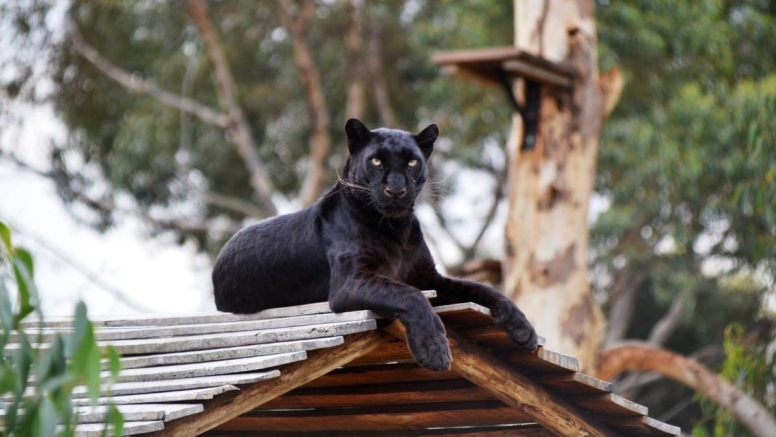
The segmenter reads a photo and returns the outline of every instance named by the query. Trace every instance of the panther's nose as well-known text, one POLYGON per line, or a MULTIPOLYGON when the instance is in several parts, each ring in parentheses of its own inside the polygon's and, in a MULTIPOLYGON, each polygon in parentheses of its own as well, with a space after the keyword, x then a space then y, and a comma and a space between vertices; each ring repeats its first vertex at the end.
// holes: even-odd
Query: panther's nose
POLYGON ((403 197, 407 194, 407 189, 405 188, 398 188, 386 187, 384 190, 385 194, 394 199, 399 199, 403 197))

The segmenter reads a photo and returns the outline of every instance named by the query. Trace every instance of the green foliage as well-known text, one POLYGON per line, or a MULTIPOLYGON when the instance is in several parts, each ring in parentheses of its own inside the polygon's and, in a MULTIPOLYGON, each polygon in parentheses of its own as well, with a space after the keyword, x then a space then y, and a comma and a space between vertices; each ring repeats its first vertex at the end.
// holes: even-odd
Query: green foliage
MULTIPOLYGON (((93 328, 87 317, 85 304, 79 303, 76 308, 73 333, 67 335, 57 334, 44 345, 38 333, 24 331, 36 326, 28 316, 35 314, 42 320, 37 298, 32 257, 26 250, 12 244, 10 228, 0 221, 0 321, 0 349, 4 352, 0 356, 0 409, 6 413, 0 423, 0 437, 20 436, 72 436, 76 424, 71 396, 74 386, 85 385, 94 405, 99 394, 101 382, 100 372, 102 358, 108 359, 111 378, 117 377, 120 367, 116 351, 110 347, 103 350, 96 344, 93 328), (16 294, 17 301, 12 303, 11 294, 16 294)), ((105 434, 122 435, 123 418, 115 406, 110 406, 105 434)))
MULTIPOLYGON (((591 243, 596 255, 594 272, 606 272, 595 281, 600 296, 609 297, 608 278, 618 278, 633 270, 647 275, 638 291, 637 306, 628 336, 644 339, 676 298, 687 298, 688 305, 680 325, 666 346, 688 356, 705 347, 724 343, 725 327, 735 323, 748 333, 774 317, 763 304, 773 293, 776 280, 776 194, 773 181, 776 162, 776 80, 772 43, 776 38, 776 10, 771 2, 755 0, 680 2, 665 0, 625 0, 616 2, 600 1, 596 12, 602 68, 619 65, 627 80, 620 104, 605 125, 600 148, 596 190, 611 201, 611 207, 599 217, 592 230, 591 243)), ((651 385, 634 400, 646 404, 657 418, 692 394, 688 390, 663 381, 651 385)), ((671 422, 690 430, 699 418, 710 412, 696 402, 670 418, 671 422)), ((772 338, 771 332, 750 348, 752 359, 764 360, 763 348, 772 338)), ((766 368, 751 367, 752 373, 769 374, 766 368)), ((713 361, 704 363, 714 368, 719 364, 713 361)))
MULTIPOLYGON (((730 324, 725 331, 724 348, 726 357, 720 375, 737 386, 741 390, 765 406, 772 414, 776 414, 776 400, 772 394, 767 391, 776 384, 776 375, 773 370, 776 351, 768 350, 761 344, 747 341, 744 329, 739 324, 730 324)), ((747 437, 752 435, 748 430, 737 422, 729 411, 722 409, 705 399, 701 399, 700 403, 703 413, 703 417, 693 429, 693 436, 710 436, 717 437, 736 436, 747 437)))

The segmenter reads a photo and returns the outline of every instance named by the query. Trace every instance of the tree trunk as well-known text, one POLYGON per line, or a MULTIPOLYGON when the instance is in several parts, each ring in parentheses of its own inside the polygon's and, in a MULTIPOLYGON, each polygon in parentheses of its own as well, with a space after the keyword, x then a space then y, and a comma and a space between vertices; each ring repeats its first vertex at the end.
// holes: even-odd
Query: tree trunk
MULTIPOLYGON (((597 65, 596 35, 592 0, 559 0, 538 2, 526 0, 515 0, 516 46, 552 61, 565 62, 577 71, 572 90, 546 86, 541 87, 538 135, 533 149, 522 149, 522 119, 514 115, 512 132, 507 147, 509 171, 509 203, 504 264, 504 292, 522 308, 550 348, 579 358, 583 370, 595 369, 597 352, 604 335, 604 316, 590 293, 587 264, 588 238, 587 212, 594 183, 597 148, 604 118, 613 105, 608 94, 617 96, 619 89, 611 86, 611 80, 599 80, 597 65)), ((515 85, 518 100, 522 101, 524 93, 519 80, 515 85)))

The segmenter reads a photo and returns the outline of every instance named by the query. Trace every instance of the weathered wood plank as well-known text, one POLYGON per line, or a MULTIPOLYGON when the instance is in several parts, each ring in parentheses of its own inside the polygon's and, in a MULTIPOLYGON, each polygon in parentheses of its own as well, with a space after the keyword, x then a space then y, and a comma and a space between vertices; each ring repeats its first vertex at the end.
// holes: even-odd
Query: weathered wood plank
MULTIPOLYGON (((316 339, 253 345, 197 351, 192 351, 153 355, 127 357, 121 359, 122 369, 129 369, 145 367, 224 360, 302 351, 307 351, 341 345, 344 340, 342 336, 316 339)), ((104 363, 104 368, 107 368, 107 363, 104 363)))
POLYGON ((343 345, 331 348, 311 351, 307 360, 294 363, 284 367, 280 377, 248 386, 233 396, 220 396, 204 404, 205 411, 187 420, 171 422, 165 430, 154 434, 154 436, 174 436, 178 437, 198 435, 257 407, 281 395, 323 375, 364 354, 390 340, 390 336, 380 331, 358 333, 347 337, 343 345))
POLYGON ((616 430, 621 432, 625 435, 637 437, 660 437, 677 436, 681 434, 681 428, 673 426, 645 416, 638 417, 625 417, 611 418, 607 420, 611 427, 616 430))
MULTIPOLYGON (((149 421, 147 422, 124 422, 123 435, 126 436, 147 433, 164 429, 164 421, 149 421)), ((105 429, 105 424, 85 424, 76 426, 74 436, 77 437, 102 437, 105 429)))
POLYGON ((531 378, 544 386, 548 387, 561 393, 565 396, 611 393, 613 389, 613 385, 608 382, 600 380, 579 372, 573 373, 555 373, 531 375, 531 378))
POLYGON ((474 426, 523 423, 532 421, 527 415, 498 401, 468 402, 400 405, 382 405, 378 407, 332 408, 289 410, 269 410, 251 411, 219 427, 224 430, 243 430, 260 429, 266 431, 305 431, 310 432, 323 431, 392 430, 419 429, 437 427, 474 426))
POLYGON ((110 343, 122 354, 144 354, 187 351, 212 349, 222 347, 229 347, 268 343, 347 335, 376 329, 376 322, 372 320, 349 322, 312 326, 308 326, 224 334, 211 334, 196 336, 177 337, 165 339, 123 340, 110 343))
MULTIPOLYGON (((160 420, 166 422, 201 412, 203 408, 201 404, 142 404, 140 405, 117 405, 116 407, 122 414, 124 420, 128 422, 151 421, 156 421, 160 420)), ((75 407, 76 420, 79 424, 92 423, 102 423, 106 422, 109 410, 108 406, 85 407, 75 407)))
POLYGON ((448 402, 477 401, 485 401, 494 399, 493 395, 488 392, 477 387, 466 379, 458 380, 366 385, 319 388, 302 388, 294 390, 263 405, 260 409, 285 408, 309 408, 342 407, 350 406, 355 407, 398 404, 414 404, 448 402))
MULTIPOLYGON (((120 382, 138 382, 155 381, 220 375, 255 371, 278 366, 305 359, 308 354, 304 351, 288 353, 210 362, 130 369, 121 372, 118 378, 120 382)), ((110 372, 105 371, 100 376, 106 380, 110 377, 110 372)))
MULTIPOLYGON (((375 319, 379 317, 374 312, 366 311, 354 311, 336 314, 329 313, 301 316, 235 322, 219 323, 145 327, 124 327, 118 328, 108 327, 95 330, 95 338, 99 341, 107 341, 158 338, 211 334, 285 328, 296 326, 305 326, 375 319)), ((48 343, 60 330, 47 329, 43 331, 27 331, 31 338, 38 339, 39 332, 43 341, 48 343)), ((10 342, 16 341, 15 335, 11 337, 10 342)))
POLYGON ((578 372, 580 368, 579 360, 573 357, 564 355, 539 347, 535 352, 528 352, 524 350, 517 349, 501 352, 494 352, 494 355, 503 361, 514 365, 524 372, 539 373, 578 372))
MULTIPOLYGON (((165 326, 252 321, 267 319, 302 316, 328 313, 332 312, 327 302, 320 302, 311 304, 269 309, 253 314, 234 314, 217 312, 183 316, 174 314, 166 315, 144 315, 119 319, 107 319, 95 318, 91 323, 96 327, 165 326)), ((62 328, 73 327, 73 317, 47 319, 43 322, 35 320, 25 320, 22 324, 23 328, 35 328, 39 327, 62 328)), ((422 293, 429 299, 436 297, 436 290, 427 290, 422 293)))
MULTIPOLYGON (((165 392, 143 393, 120 396, 101 397, 96 400, 98 405, 125 405, 153 403, 202 401, 212 399, 213 397, 227 392, 240 390, 236 387, 231 385, 224 385, 224 386, 165 392)), ((89 398, 78 398, 73 400, 73 406, 91 406, 89 398)))
MULTIPOLYGON (((202 389, 224 386, 250 384, 264 380, 278 377, 281 373, 277 370, 248 373, 242 374, 201 377, 149 382, 136 382, 118 383, 101 387, 101 395, 123 396, 123 395, 155 393, 159 392, 183 390, 202 389)), ((74 399, 88 398, 87 388, 83 386, 76 386, 71 396, 74 399)))
MULTIPOLYGON (((448 329, 448 338, 453 356, 452 369, 478 386, 489 391, 496 397, 507 404, 527 414, 535 421, 556 434, 569 437, 582 435, 615 437, 614 432, 581 412, 575 407, 557 395, 549 391, 518 371, 452 330, 448 329)), ((395 322, 384 329, 401 339, 405 337, 404 327, 399 322, 395 322)))
POLYGON ((602 394, 583 396, 574 396, 568 398, 571 403, 592 413, 604 416, 646 416, 648 413, 648 408, 612 393, 602 394))

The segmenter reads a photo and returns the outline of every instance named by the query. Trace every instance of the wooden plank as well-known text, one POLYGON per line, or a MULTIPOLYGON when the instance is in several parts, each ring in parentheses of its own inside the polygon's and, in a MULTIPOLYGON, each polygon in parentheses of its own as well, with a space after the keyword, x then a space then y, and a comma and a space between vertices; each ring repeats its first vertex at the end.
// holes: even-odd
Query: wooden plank
POLYGON ((380 364, 393 363, 410 363, 415 362, 404 341, 392 341, 373 351, 347 364, 347 366, 359 366, 380 364))
POLYGON ((642 437, 658 437, 677 436, 681 434, 681 428, 673 426, 645 416, 639 417, 610 418, 606 421, 612 428, 629 436, 642 437))
POLYGON ((248 386, 233 396, 220 396, 204 404, 205 411, 187 420, 173 422, 164 430, 152 435, 157 436, 187 436, 198 435, 257 407, 281 395, 323 375, 364 354, 390 340, 390 336, 380 331, 371 331, 348 336, 342 346, 311 351, 307 360, 285 366, 280 377, 248 386))
MULTIPOLYGON (((190 378, 248 372, 260 370, 278 366, 305 359, 308 354, 304 351, 289 353, 218 361, 144 368, 128 369, 119 373, 119 382, 137 382, 156 381, 185 378, 190 378)), ((110 378, 110 372, 102 372, 101 377, 106 380, 110 378)))
POLYGON ((493 354, 503 361, 511 364, 523 371, 533 373, 577 372, 581 369, 577 358, 564 355, 539 347, 535 352, 528 352, 524 350, 516 349, 503 352, 499 351, 493 354))
MULTIPOLYGON (((112 327, 147 326, 166 326, 250 321, 266 319, 290 317, 329 313, 331 312, 327 302, 320 302, 311 304, 269 309, 253 314, 207 313, 192 315, 147 315, 118 319, 104 319, 96 318, 91 321, 95 327, 106 326, 112 327)), ((73 320, 70 316, 64 318, 52 318, 44 321, 30 320, 23 321, 21 325, 25 328, 47 327, 58 328, 73 327, 73 320)), ((422 293, 429 299, 436 298, 436 290, 427 290, 422 293)))
POLYGON ((432 54, 432 62, 438 65, 477 66, 478 65, 498 65, 506 61, 519 60, 546 71, 555 73, 565 77, 574 77, 576 73, 573 69, 563 64, 550 61, 514 47, 495 47, 491 48, 474 49, 439 52, 432 54))
MULTIPOLYGON (((344 341, 342 336, 325 338, 243 346, 228 348, 223 348, 200 351, 191 351, 166 354, 150 355, 121 358, 122 369, 129 369, 156 366, 225 360, 275 354, 312 350, 341 345, 344 341)), ((107 363, 104 363, 104 368, 107 368, 107 363)))
POLYGON ((441 427, 474 426, 524 423, 532 421, 529 416, 513 408, 505 406, 499 401, 479 401, 467 402, 399 405, 385 405, 377 407, 335 408, 289 410, 268 410, 252 411, 220 426, 221 430, 297 431, 313 432, 320 431, 399 430, 441 427))
MULTIPOLYGON (((592 436, 616 436, 614 432, 584 414, 580 410, 557 395, 549 391, 523 374, 449 328, 447 332, 451 350, 453 354, 452 369, 478 386, 491 392, 496 397, 507 404, 529 415, 535 421, 556 434, 571 437, 586 433, 592 436)), ((404 327, 396 321, 384 329, 399 338, 405 338, 404 327)))
MULTIPOLYGON (((336 314, 331 313, 279 318, 223 323, 175 325, 171 326, 104 328, 95 330, 95 338, 99 341, 110 341, 136 339, 165 338, 172 337, 260 330, 324 324, 375 319, 380 317, 372 311, 354 311, 336 314)), ((47 329, 43 331, 26 331, 31 337, 37 339, 40 332, 42 341, 48 342, 59 332, 64 331, 47 329)), ((15 335, 9 340, 12 342, 16 341, 15 335)))
MULTIPOLYGON (((117 405, 116 407, 122 414, 124 420, 128 422, 149 421, 156 421, 160 420, 166 422, 201 412, 203 408, 201 404, 141 404, 139 405, 117 405)), ((109 410, 109 406, 84 407, 76 407, 74 410, 76 417, 77 423, 102 423, 106 422, 109 410)))
MULTIPOLYGON (((240 390, 236 387, 231 385, 224 385, 224 386, 165 392, 142 393, 120 396, 101 397, 97 399, 97 405, 126 405, 150 403, 181 402, 185 402, 214 399, 213 397, 227 392, 240 390)), ((73 406, 88 406, 92 403, 89 398, 78 398, 73 400, 73 406)))
POLYGON ((574 396, 568 398, 571 403, 592 413, 602 416, 646 416, 648 413, 648 408, 612 393, 584 396, 574 396))
MULTIPOLYGON (((147 422, 125 422, 123 429, 123 436, 135 435, 162 430, 164 427, 164 421, 149 421, 147 422)), ((84 424, 75 426, 74 437, 102 437, 106 426, 105 424, 84 424)))
POLYGON ((435 403, 444 402, 481 401, 494 400, 493 395, 477 387, 465 379, 458 380, 366 385, 319 388, 302 388, 294 390, 263 405, 260 409, 285 408, 309 408, 342 407, 350 406, 357 407, 380 405, 435 403))
POLYGON ((414 363, 406 363, 382 365, 347 367, 337 369, 305 385, 306 388, 341 386, 352 385, 366 385, 405 382, 411 382, 460 379, 459 375, 451 371, 435 372, 421 367, 414 363))
POLYGON ((224 334, 210 334, 198 336, 189 336, 164 339, 124 340, 109 343, 121 354, 144 354, 174 352, 209 349, 268 343, 347 335, 376 329, 376 322, 372 320, 349 322, 312 326, 308 326, 224 334))
MULTIPOLYGON (((469 437, 554 437, 554 435, 537 425, 533 424, 519 424, 515 425, 483 426, 475 427, 468 426, 455 428, 451 427, 413 430, 409 429, 401 430, 401 436, 469 437)), ((284 431, 264 432, 260 430, 244 431, 232 431, 215 429, 202 434, 203 437, 314 437, 360 437, 364 436, 377 437, 383 436, 394 437, 398 434, 396 430, 374 430, 340 431, 306 432, 284 431)))
POLYGON ((596 394, 611 393, 613 389, 613 385, 608 382, 600 380, 579 372, 573 373, 558 373, 540 374, 532 375, 531 378, 542 385, 557 391, 565 396, 585 395, 596 394))
MULTIPOLYGON (((235 385, 249 384, 277 377, 281 374, 278 370, 231 375, 225 375, 202 377, 150 382, 139 382, 117 383, 101 387, 101 395, 124 396, 122 395, 157 393, 158 392, 199 389, 235 385)), ((76 386, 70 398, 77 399, 88 398, 88 393, 85 386, 76 386)))

